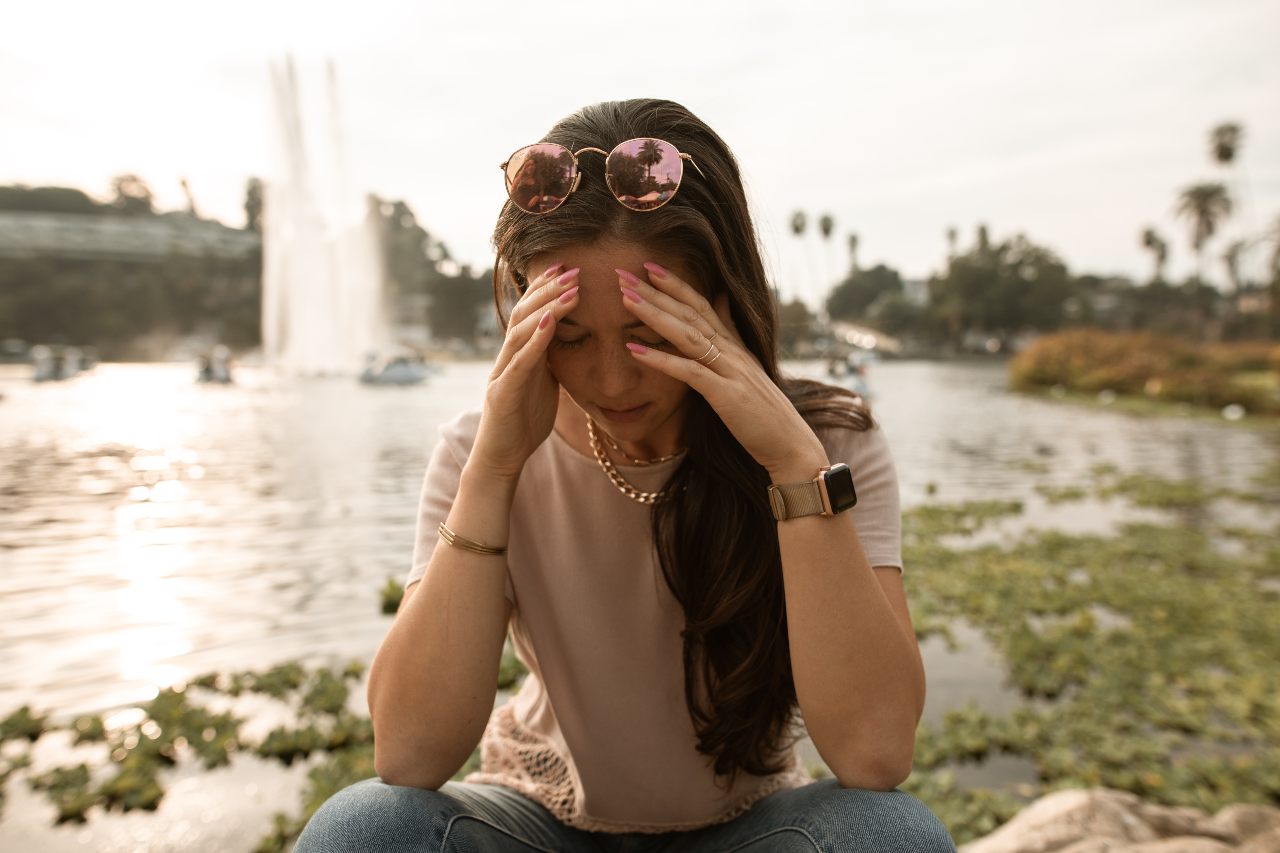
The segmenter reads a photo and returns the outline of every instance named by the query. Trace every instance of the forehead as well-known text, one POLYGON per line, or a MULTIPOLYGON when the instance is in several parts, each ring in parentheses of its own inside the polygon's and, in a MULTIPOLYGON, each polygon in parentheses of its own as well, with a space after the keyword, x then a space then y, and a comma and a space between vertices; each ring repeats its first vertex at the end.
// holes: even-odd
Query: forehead
POLYGON ((565 269, 580 268, 578 283, 581 287, 577 307, 558 323, 568 327, 637 328, 645 325, 622 305, 619 277, 615 269, 627 270, 643 280, 647 280, 647 272, 643 266, 646 261, 656 263, 672 271, 676 276, 700 289, 687 265, 678 257, 666 252, 653 250, 639 244, 608 240, 602 240, 592 244, 574 245, 535 256, 525 272, 530 279, 542 274, 551 265, 561 263, 565 269))

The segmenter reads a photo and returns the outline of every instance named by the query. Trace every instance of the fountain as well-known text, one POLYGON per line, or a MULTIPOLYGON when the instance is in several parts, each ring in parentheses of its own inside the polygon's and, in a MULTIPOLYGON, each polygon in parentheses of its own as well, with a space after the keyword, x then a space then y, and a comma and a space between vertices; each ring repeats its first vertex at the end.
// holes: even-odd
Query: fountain
POLYGON ((356 375, 372 351, 385 349, 391 340, 379 237, 380 214, 376 198, 357 193, 352 186, 341 122, 334 65, 327 64, 326 120, 310 126, 323 128, 322 133, 304 133, 304 112, 293 58, 287 57, 283 66, 273 63, 270 70, 276 146, 273 173, 265 182, 263 217, 264 240, 262 330, 265 358, 276 368, 290 375, 356 375))

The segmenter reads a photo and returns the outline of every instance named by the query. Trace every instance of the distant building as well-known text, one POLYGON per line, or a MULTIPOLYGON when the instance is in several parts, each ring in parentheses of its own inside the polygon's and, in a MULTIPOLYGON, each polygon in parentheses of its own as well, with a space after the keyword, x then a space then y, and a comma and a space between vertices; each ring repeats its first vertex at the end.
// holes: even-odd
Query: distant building
POLYGON ((175 256, 204 257, 233 260, 247 258, 261 247, 261 235, 254 231, 232 228, 215 221, 198 219, 182 212, 154 216, 126 216, 0 211, 0 257, 45 257, 99 260, 161 261, 175 256))

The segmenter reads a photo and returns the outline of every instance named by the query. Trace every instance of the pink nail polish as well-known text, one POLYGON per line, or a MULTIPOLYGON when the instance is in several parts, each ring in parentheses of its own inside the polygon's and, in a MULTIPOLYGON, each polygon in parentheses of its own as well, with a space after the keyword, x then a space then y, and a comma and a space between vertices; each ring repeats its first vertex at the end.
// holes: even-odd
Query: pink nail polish
POLYGON ((579 286, 576 286, 567 291, 558 298, 558 302, 566 304, 570 302, 579 290, 579 286))
POLYGON ((643 300, 637 292, 625 286, 621 286, 620 288, 623 293, 625 298, 629 299, 633 303, 639 304, 643 302, 643 300))
POLYGON ((545 328, 550 322, 552 318, 551 312, 549 310, 544 312, 544 313, 538 324, 538 328, 541 329, 545 328))
POLYGON ((648 348, 642 345, 630 342, 627 342, 625 345, 630 351, 639 355, 647 354, 648 348))
POLYGON ((649 272, 661 278, 666 278, 669 274, 667 270, 658 264, 651 262, 646 262, 642 264, 649 272))
POLYGON ((633 285, 641 285, 642 283, 638 277, 626 270, 615 268, 615 272, 617 272, 622 279, 633 285))
POLYGON ((563 264, 561 263, 557 263, 552 266, 548 268, 545 272, 543 276, 545 278, 549 278, 562 268, 563 264))
POLYGON ((580 269, 581 268, 573 268, 560 275, 557 279, 557 284, 565 284, 574 279, 577 275, 580 269))

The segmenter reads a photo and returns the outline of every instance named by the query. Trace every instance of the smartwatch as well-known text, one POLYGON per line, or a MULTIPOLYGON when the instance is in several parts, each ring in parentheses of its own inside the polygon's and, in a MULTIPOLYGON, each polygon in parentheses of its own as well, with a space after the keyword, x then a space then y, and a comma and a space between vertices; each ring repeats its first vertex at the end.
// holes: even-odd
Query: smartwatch
POLYGON ((768 489, 769 500, 774 517, 778 521, 810 515, 834 516, 855 506, 857 501, 851 470, 846 463, 836 463, 819 469, 817 476, 810 481, 792 484, 770 485, 768 489))

